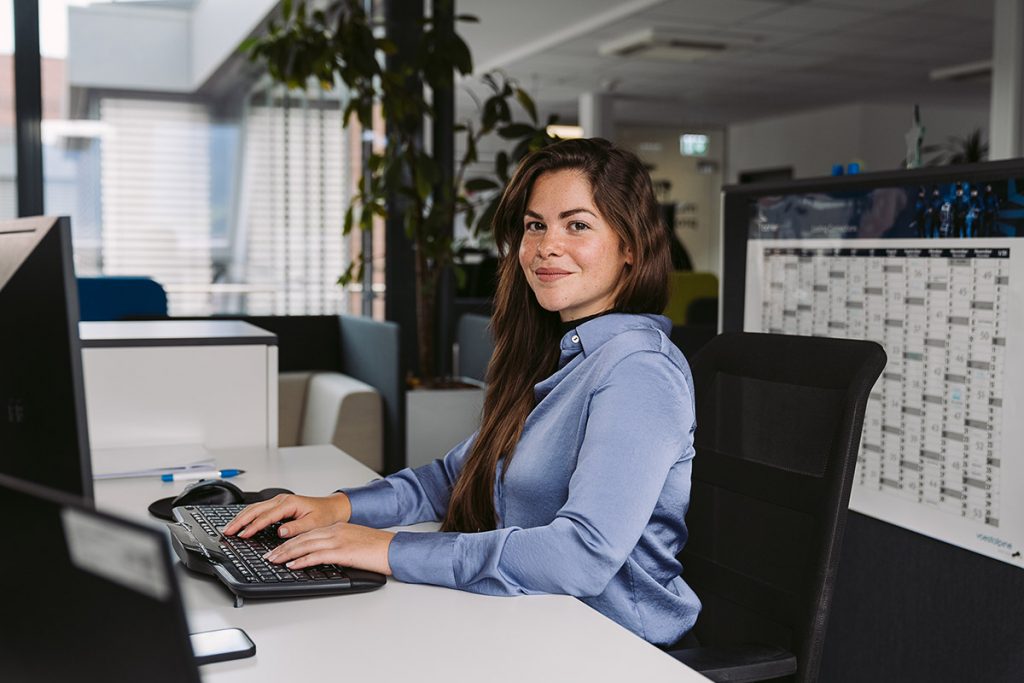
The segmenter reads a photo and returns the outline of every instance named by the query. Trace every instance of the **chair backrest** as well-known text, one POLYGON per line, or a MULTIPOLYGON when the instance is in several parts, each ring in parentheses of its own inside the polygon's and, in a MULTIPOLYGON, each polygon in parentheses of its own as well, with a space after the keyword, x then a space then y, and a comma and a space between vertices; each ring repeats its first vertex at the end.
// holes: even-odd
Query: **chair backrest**
POLYGON ((102 276, 98 277, 77 277, 81 321, 114 321, 126 319, 160 316, 166 316, 168 312, 167 296, 162 286, 153 279, 146 277, 120 276, 102 276))
POLYGON ((474 379, 485 382, 486 371, 494 349, 494 344, 490 329, 490 316, 466 313, 458 319, 456 335, 456 359, 453 365, 457 375, 474 379))
POLYGON ((690 506, 687 515, 689 539, 681 558, 684 578, 704 603, 695 631, 703 647, 756 643, 783 647, 798 656, 797 680, 813 680, 817 676, 866 405, 870 391, 887 361, 882 347, 872 342, 824 338, 729 332, 712 339, 691 361, 695 389, 697 423, 690 506))

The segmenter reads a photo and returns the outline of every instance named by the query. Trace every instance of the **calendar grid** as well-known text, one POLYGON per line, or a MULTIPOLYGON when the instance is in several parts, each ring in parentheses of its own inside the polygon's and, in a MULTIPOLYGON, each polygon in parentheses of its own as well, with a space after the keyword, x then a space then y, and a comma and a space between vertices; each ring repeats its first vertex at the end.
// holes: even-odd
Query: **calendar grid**
POLYGON ((869 339, 884 346, 889 361, 869 395, 854 485, 939 510, 989 528, 1000 526, 1001 431, 1003 424, 1002 378, 1005 360, 1009 249, 957 248, 873 248, 764 248, 761 329, 773 333, 869 339))

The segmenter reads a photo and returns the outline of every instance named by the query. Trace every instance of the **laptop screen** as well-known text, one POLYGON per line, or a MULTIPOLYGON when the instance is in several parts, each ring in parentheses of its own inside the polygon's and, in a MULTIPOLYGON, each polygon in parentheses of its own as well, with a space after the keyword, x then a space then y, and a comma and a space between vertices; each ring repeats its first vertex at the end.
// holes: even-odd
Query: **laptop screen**
POLYGON ((0 668, 6 681, 97 681, 200 682, 189 639, 187 625, 165 535, 159 531, 86 508, 74 497, 0 474, 0 516, 12 522, 6 526, 4 562, 0 562, 0 581, 4 595, 4 618, 0 620, 0 668))

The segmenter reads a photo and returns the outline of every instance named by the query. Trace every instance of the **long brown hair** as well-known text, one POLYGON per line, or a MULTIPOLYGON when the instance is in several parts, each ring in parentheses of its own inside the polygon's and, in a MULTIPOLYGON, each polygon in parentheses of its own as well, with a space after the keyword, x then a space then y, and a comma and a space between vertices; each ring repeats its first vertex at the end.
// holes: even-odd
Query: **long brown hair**
POLYGON ((534 183, 542 174, 563 170, 579 171, 589 182, 596 206, 620 239, 620 247, 632 251, 632 263, 624 266, 614 310, 633 313, 661 313, 667 304, 670 261, 668 240, 647 170, 635 155, 599 138, 561 141, 533 153, 522 161, 502 196, 492 224, 501 257, 491 327, 496 346, 487 371, 488 384, 480 430, 454 486, 442 530, 472 532, 495 529, 497 521, 492 497, 499 460, 504 458, 502 476, 507 469, 526 420, 534 405, 534 385, 556 371, 560 352, 561 323, 558 313, 546 311, 538 303, 519 264, 518 253, 524 229, 523 219, 534 183))

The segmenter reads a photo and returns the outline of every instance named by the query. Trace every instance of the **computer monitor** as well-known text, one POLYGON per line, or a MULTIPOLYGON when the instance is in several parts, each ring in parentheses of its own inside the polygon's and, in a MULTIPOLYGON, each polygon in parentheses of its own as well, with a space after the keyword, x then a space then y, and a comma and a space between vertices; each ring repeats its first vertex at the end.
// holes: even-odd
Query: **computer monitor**
POLYGON ((4 618, 0 620, 0 670, 5 681, 146 681, 152 683, 199 683, 200 678, 190 642, 181 596, 164 532, 88 508, 81 499, 28 482, 0 475, 0 516, 13 521, 4 538, 9 550, 0 566, 0 581, 5 586, 4 618))
POLYGON ((69 218, 36 217, 0 222, 0 473, 35 482, 81 497, 87 501, 94 499, 87 429, 81 352, 78 325, 79 314, 69 218))

